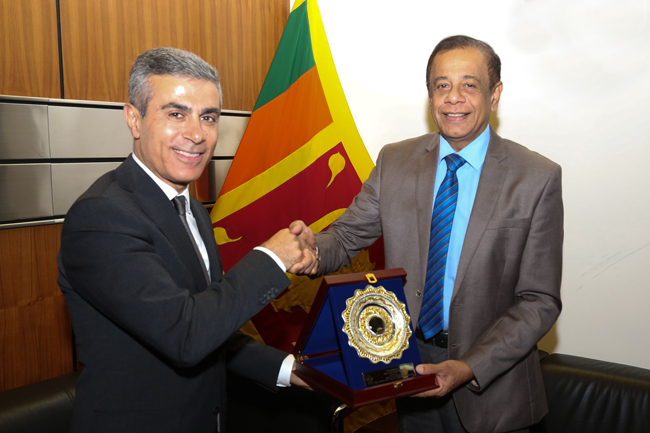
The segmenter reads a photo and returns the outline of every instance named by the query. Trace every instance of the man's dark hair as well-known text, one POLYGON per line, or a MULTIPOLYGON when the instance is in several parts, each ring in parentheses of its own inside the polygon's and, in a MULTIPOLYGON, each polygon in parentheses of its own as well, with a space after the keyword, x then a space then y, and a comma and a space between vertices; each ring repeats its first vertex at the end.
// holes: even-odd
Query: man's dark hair
POLYGON ((491 91, 500 80, 501 60, 490 45, 485 42, 463 35, 457 35, 448 37, 442 40, 437 44, 429 58, 426 71, 426 83, 429 94, 431 96, 430 79, 431 70, 435 57, 439 54, 458 49, 466 49, 471 48, 476 50, 483 54, 487 62, 490 87, 491 91))
POLYGON ((218 73, 215 69, 198 56, 190 52, 179 49, 167 47, 150 49, 138 56, 130 72, 128 89, 129 93, 129 102, 138 109, 142 117, 145 117, 148 104, 154 95, 148 78, 153 75, 159 76, 168 75, 180 78, 188 78, 212 82, 217 88, 219 95, 219 107, 221 108, 222 96, 218 73))

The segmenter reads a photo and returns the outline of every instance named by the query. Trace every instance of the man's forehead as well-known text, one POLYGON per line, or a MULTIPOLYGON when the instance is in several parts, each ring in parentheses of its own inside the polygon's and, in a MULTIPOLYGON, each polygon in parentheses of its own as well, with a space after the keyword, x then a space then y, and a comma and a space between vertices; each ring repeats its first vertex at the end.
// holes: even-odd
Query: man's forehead
POLYGON ((433 69, 437 67, 447 66, 454 63, 463 63, 472 65, 480 69, 485 69, 487 72, 488 64, 488 60, 482 52, 474 48, 469 47, 467 48, 459 48, 442 52, 437 54, 433 62, 433 69))
POLYGON ((213 84, 215 84, 209 80, 197 78, 191 77, 193 76, 178 74, 180 75, 164 74, 151 74, 146 78, 151 82, 169 82, 182 81, 198 83, 213 84))
POLYGON ((460 74, 462 79, 474 79, 480 81, 489 77, 487 60, 484 54, 473 48, 464 48, 445 51, 435 56, 431 70, 431 81, 433 81, 452 78, 447 74, 453 74, 455 78, 460 74))
POLYGON ((190 106, 196 109, 219 108, 219 93, 216 85, 212 82, 208 80, 201 80, 188 77, 180 77, 169 75, 153 75, 149 77, 153 99, 157 99, 159 103, 159 107, 176 104, 190 106))

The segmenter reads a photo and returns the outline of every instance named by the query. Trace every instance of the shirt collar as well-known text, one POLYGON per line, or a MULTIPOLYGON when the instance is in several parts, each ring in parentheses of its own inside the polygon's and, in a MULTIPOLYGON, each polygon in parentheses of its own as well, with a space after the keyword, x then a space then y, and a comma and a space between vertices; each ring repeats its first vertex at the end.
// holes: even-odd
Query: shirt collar
MULTIPOLYGON (((135 161, 156 184, 158 185, 168 198, 170 200, 179 195, 183 195, 186 199, 188 204, 190 203, 189 189, 186 187, 180 194, 170 185, 166 183, 152 172, 133 152, 132 156, 135 161)), ((187 212, 191 213, 190 206, 187 206, 187 212)))
POLYGON ((490 128, 489 125, 482 134, 459 152, 455 152, 446 139, 440 134, 440 141, 438 161, 439 166, 441 162, 448 154, 456 153, 463 157, 469 166, 473 167, 476 170, 480 170, 485 160, 486 155, 490 139, 490 128))

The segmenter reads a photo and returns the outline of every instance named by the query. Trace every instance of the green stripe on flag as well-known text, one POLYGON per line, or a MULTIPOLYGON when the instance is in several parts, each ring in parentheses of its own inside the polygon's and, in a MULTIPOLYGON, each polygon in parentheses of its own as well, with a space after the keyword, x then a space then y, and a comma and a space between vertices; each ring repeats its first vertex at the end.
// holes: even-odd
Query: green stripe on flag
POLYGON ((309 25, 307 13, 307 3, 306 1, 290 14, 268 73, 254 109, 256 110, 286 91, 296 80, 315 65, 312 49, 309 25))

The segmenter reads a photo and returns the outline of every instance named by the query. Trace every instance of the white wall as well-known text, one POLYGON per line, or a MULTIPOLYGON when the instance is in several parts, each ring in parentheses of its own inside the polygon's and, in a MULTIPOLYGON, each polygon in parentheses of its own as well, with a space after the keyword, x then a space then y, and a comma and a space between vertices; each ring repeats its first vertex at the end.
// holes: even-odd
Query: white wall
POLYGON ((429 132, 435 128, 428 113, 425 80, 426 61, 436 43, 445 36, 463 33, 489 42, 501 57, 504 88, 494 125, 501 136, 516 141, 558 162, 563 168, 565 219, 564 269, 562 291, 564 310, 556 325, 539 346, 546 350, 650 368, 650 289, 650 205, 649 201, 650 177, 650 0, 535 0, 465 1, 411 0, 403 2, 383 0, 319 0, 319 6, 336 66, 355 121, 373 161, 384 144, 429 132))

